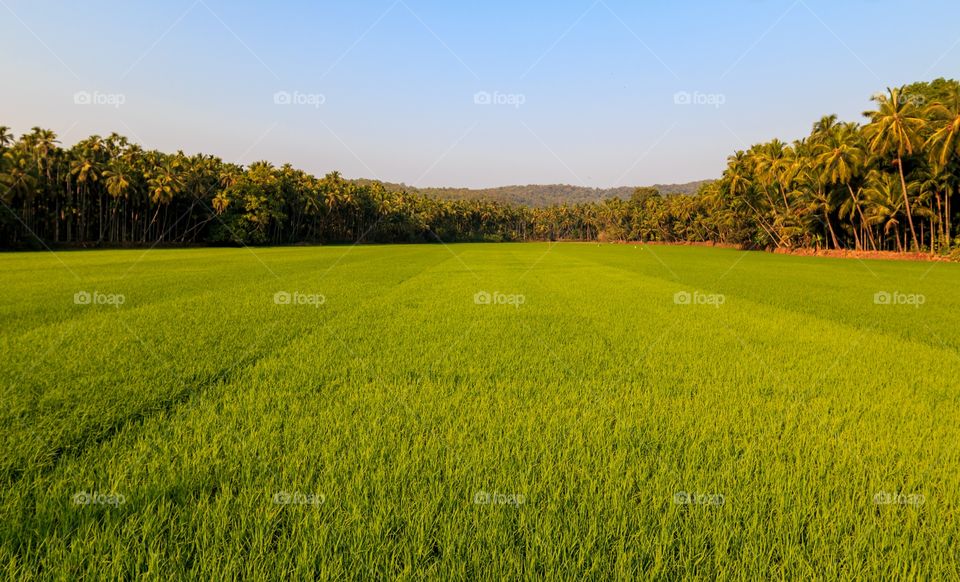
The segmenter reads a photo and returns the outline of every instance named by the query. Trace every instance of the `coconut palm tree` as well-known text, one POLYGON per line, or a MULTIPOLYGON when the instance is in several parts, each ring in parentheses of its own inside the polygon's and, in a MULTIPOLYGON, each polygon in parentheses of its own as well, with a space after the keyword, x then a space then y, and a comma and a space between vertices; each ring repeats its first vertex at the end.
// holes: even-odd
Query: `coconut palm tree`
MULTIPOLYGON (((833 124, 820 135, 813 148, 817 165, 820 167, 827 185, 845 187, 852 202, 852 210, 858 214, 863 225, 867 223, 852 184, 865 168, 866 154, 864 150, 864 143, 857 124, 848 124, 833 124)), ((857 229, 853 228, 857 249, 861 248, 861 242, 857 233, 857 229)), ((875 244, 870 233, 871 244, 875 249, 875 244)))
POLYGON ((13 149, 4 154, 4 164, 0 170, 0 201, 10 205, 16 197, 29 198, 34 192, 36 179, 31 170, 32 161, 24 154, 13 149))
POLYGON ((919 246, 914 225, 903 164, 903 157, 913 155, 920 147, 921 132, 926 123, 914 99, 906 98, 902 88, 888 88, 888 94, 875 96, 877 110, 864 112, 871 122, 864 129, 870 152, 880 156, 894 155, 899 175, 904 205, 914 248, 919 250, 919 246))
POLYGON ((114 232, 113 239, 117 238, 116 232, 117 228, 116 222, 119 203, 121 199, 125 200, 128 196, 131 185, 131 170, 125 163, 114 160, 111 164, 102 174, 107 192, 112 200, 111 225, 114 232))
POLYGON ((95 157, 91 156, 89 151, 80 151, 77 156, 71 162, 69 166, 69 174, 73 179, 77 185, 77 189, 80 196, 79 209, 78 207, 80 223, 78 226, 78 233, 82 240, 87 236, 86 219, 87 214, 87 200, 89 197, 91 184, 97 182, 100 177, 100 169, 95 157))
POLYGON ((0 152, 1 152, 10 146, 14 141, 14 137, 10 130, 9 126, 0 126, 0 152))
MULTIPOLYGON (((179 175, 179 164, 176 158, 168 157, 158 165, 153 168, 147 181, 149 198, 156 208, 150 223, 145 231, 145 235, 156 222, 161 208, 167 209, 169 205, 182 190, 182 182, 179 175)), ((159 229, 161 239, 165 228, 159 229)), ((164 227, 167 221, 164 219, 164 227)))
POLYGON ((950 161, 960 157, 960 87, 957 87, 947 102, 935 102, 928 106, 926 112, 931 121, 933 132, 927 140, 925 146, 930 155, 931 162, 938 167, 945 167, 950 161))
POLYGON ((935 174, 944 178, 940 185, 946 187, 942 208, 944 239, 945 244, 949 249, 951 233, 951 220, 949 182, 946 178, 957 173, 948 171, 949 166, 960 161, 960 87, 954 86, 950 96, 942 102, 934 102, 927 108, 927 114, 931 121, 932 132, 925 144, 935 174))
POLYGON ((874 170, 868 178, 864 194, 866 201, 867 219, 870 224, 882 226, 883 233, 888 236, 893 233, 899 251, 904 252, 904 246, 900 234, 900 217, 905 207, 905 200, 901 193, 896 176, 874 170))
POLYGON ((838 205, 831 188, 828 187, 823 177, 823 169, 818 165, 816 157, 803 157, 803 167, 799 174, 802 178, 801 183, 801 190, 795 192, 795 197, 805 200, 807 213, 805 216, 807 224, 812 227, 816 222, 821 222, 826 228, 834 248, 839 249, 841 246, 837 237, 830 217, 835 211, 838 205))
MULTIPOLYGON (((791 172, 794 167, 793 152, 789 146, 777 138, 770 142, 759 147, 754 154, 755 168, 757 177, 764 187, 769 189, 776 188, 784 204, 784 209, 787 214, 793 214, 792 209, 786 194, 789 189, 792 178, 791 172)), ((775 205, 771 199, 769 201, 775 210, 775 205)))

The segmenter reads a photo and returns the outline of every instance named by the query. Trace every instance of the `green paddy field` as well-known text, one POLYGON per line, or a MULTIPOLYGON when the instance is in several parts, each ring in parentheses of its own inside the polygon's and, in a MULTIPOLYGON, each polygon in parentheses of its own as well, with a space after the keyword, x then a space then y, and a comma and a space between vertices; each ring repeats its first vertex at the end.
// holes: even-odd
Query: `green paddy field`
POLYGON ((0 254, 0 577, 8 579, 487 579, 959 580, 960 572, 960 265, 814 258, 710 248, 547 243, 40 252, 0 254))

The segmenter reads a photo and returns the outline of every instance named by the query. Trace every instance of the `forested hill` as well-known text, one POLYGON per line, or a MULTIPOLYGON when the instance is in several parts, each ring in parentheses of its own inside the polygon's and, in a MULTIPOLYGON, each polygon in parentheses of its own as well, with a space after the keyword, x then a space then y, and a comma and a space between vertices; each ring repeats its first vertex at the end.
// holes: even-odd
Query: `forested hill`
MULTIPOLYGON (((479 189, 457 188, 418 188, 404 184, 383 183, 388 190, 425 194, 429 196, 446 200, 486 200, 535 207, 543 207, 560 204, 592 203, 612 198, 629 199, 637 187, 593 188, 564 184, 540 185, 518 185, 479 189)), ((684 194, 695 194, 700 186, 710 182, 710 179, 680 184, 657 184, 652 186, 663 195, 684 194)))

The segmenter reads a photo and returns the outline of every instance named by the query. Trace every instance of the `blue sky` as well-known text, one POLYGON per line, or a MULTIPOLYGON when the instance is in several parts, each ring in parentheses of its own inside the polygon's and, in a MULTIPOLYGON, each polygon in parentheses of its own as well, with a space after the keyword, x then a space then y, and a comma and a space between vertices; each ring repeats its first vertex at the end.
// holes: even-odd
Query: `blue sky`
POLYGON ((806 134, 814 121, 827 112, 854 121, 870 106, 869 96, 889 85, 960 74, 960 3, 953 1, 815 0, 733 0, 722 2, 626 2, 611 0, 555 2, 380 0, 345 2, 247 2, 216 0, 53 2, 33 0, 0 0, 0 122, 20 133, 37 124, 55 130, 67 145, 91 134, 121 133, 149 148, 211 153, 242 164, 261 159, 294 165, 318 175, 337 169, 348 177, 368 177, 423 186, 486 186, 535 183, 567 183, 600 187, 686 181, 717 176, 732 150, 775 137, 791 140, 806 134))

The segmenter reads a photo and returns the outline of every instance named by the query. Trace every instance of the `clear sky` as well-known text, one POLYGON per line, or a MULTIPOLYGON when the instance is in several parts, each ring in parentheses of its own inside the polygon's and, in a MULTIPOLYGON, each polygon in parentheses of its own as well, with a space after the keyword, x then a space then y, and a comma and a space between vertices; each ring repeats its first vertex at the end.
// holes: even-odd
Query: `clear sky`
POLYGON ((890 85, 960 74, 960 2, 954 0, 896 2, 891 0, 565 1, 487 1, 361 0, 348 2, 187 0, 153 2, 122 0, 70 1, 0 0, 0 122, 19 134, 35 125, 55 130, 67 146, 90 134, 121 133, 149 148, 210 153, 235 162, 287 162, 318 175, 337 169, 348 177, 367 177, 422 186, 486 186, 535 183, 566 183, 601 187, 687 181, 717 176, 731 151, 776 136, 788 141, 805 135, 821 114, 836 113, 843 119, 860 120, 872 94, 890 85))

